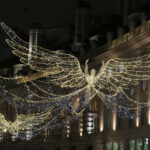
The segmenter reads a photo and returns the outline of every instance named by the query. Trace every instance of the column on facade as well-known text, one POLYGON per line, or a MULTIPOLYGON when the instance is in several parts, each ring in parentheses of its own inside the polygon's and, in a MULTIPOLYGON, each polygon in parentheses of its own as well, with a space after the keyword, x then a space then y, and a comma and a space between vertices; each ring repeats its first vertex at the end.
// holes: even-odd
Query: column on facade
POLYGON ((97 134, 98 130, 98 99, 99 101, 98 97, 95 97, 92 102, 92 106, 93 120, 93 133, 96 134, 97 134))
MULTIPOLYGON (((149 126, 150 124, 150 104, 148 107, 147 118, 147 122, 149 126)), ((150 103, 150 91, 149 93, 150 88, 149 90, 150 85, 150 81, 146 81, 148 82, 148 96, 147 94, 148 103, 150 103)))
POLYGON ((138 85, 135 89, 135 97, 134 97, 137 103, 136 106, 135 114, 136 112, 135 126, 138 127, 140 126, 140 110, 138 102, 140 101, 140 97, 141 89, 140 87, 142 86, 138 85))
POLYGON ((99 131, 102 132, 103 132, 104 128, 104 105, 102 101, 100 101, 100 105, 99 116, 99 131))
POLYGON ((114 110, 112 112, 112 130, 115 131, 116 131, 117 125, 117 117, 116 108, 114 106, 114 110))

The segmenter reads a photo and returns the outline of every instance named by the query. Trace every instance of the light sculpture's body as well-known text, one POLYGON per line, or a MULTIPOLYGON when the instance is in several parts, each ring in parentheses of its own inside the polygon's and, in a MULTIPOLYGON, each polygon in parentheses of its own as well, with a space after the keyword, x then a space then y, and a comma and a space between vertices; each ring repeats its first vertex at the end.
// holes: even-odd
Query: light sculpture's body
POLYGON ((149 102, 145 101, 139 101, 132 99, 126 94, 126 90, 133 86, 137 85, 141 80, 148 80, 150 77, 150 54, 133 58, 117 58, 111 59, 104 63, 97 74, 95 69, 92 69, 89 74, 88 67, 88 60, 85 64, 85 70, 83 74, 80 64, 78 60, 75 56, 69 54, 61 53, 42 48, 42 47, 35 45, 32 48, 32 52, 29 51, 29 44, 21 39, 7 26, 2 22, 1 25, 4 30, 10 38, 5 41, 13 48, 13 54, 19 57, 21 62, 25 64, 30 66, 30 68, 39 72, 48 72, 45 80, 38 79, 34 81, 27 80, 30 84, 29 86, 26 82, 23 86, 32 96, 25 100, 23 97, 16 95, 11 91, 7 91, 8 94, 19 101, 39 105, 48 103, 55 106, 62 107, 65 109, 71 108, 73 112, 77 115, 84 110, 85 105, 86 105, 97 95, 108 107, 115 108, 118 112, 123 111, 127 112, 131 110, 143 107, 149 106, 149 102), (78 103, 82 103, 82 107, 78 110, 77 106, 81 107, 80 104, 72 104, 74 103, 73 99, 78 96, 83 100, 78 100, 78 103), (58 86, 62 91, 66 91, 66 93, 54 91, 49 88, 54 86, 58 86), (30 64, 28 64, 28 54, 30 53, 32 55, 32 59, 30 60, 30 64), (49 74, 51 69, 54 69, 53 73, 49 74), (117 96, 121 93, 124 98, 117 96), (57 71, 55 71, 55 68, 59 68, 57 71))

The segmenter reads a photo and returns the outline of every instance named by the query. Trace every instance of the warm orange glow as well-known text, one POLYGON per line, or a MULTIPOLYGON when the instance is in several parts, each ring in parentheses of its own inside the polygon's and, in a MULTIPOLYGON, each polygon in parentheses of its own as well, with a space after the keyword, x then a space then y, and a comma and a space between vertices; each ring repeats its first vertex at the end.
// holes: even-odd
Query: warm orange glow
POLYGON ((92 111, 94 112, 98 110, 97 107, 98 103, 97 105, 97 100, 95 98, 92 102, 92 111))
POLYGON ((136 120, 136 127, 139 127, 140 117, 137 117, 136 120))
POLYGON ((82 136, 83 136, 83 116, 81 115, 79 119, 79 135, 82 136))
POLYGON ((84 135, 83 134, 83 128, 81 126, 80 131, 80 136, 84 135))
POLYGON ((100 126, 100 131, 101 133, 104 129, 104 125, 101 121, 100 126))
POLYGON ((100 110, 100 127, 99 128, 101 133, 104 129, 104 107, 102 102, 101 101, 100 110))
POLYGON ((6 133, 7 131, 7 129, 4 129, 3 132, 6 133))
POLYGON ((79 106, 80 102, 80 98, 78 97, 76 97, 73 104, 72 109, 73 107, 73 112, 74 114, 79 106))
POLYGON ((70 125, 67 125, 67 129, 66 134, 67 132, 67 138, 69 138, 70 134, 70 125))
POLYGON ((139 109, 136 109, 136 121, 135 119, 136 123, 136 127, 139 127, 140 120, 139 113, 139 109))
POLYGON ((114 132, 116 130, 117 122, 117 116, 116 112, 113 112, 112 117, 112 128, 114 132))

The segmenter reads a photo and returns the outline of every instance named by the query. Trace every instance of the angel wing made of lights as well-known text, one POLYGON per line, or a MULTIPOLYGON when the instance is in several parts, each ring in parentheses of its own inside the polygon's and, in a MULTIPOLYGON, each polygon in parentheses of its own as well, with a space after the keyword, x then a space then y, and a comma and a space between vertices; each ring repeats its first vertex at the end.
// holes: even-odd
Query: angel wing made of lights
POLYGON ((48 111, 44 111, 41 113, 25 114, 23 114, 17 115, 15 122, 9 121, 7 121, 2 113, 0 113, 0 130, 8 129, 6 130, 8 131, 12 134, 18 134, 19 131, 25 131, 30 129, 35 130, 36 127, 36 130, 40 130, 38 129, 38 125, 42 124, 46 119, 47 121, 47 119, 51 112, 49 109, 48 111))
MULTIPOLYGON (((120 93, 124 95, 127 100, 133 103, 130 107, 131 109, 137 105, 149 105, 148 102, 141 102, 131 99, 125 92, 125 90, 130 88, 130 86, 136 85, 142 80, 148 80, 150 77, 150 53, 139 57, 131 58, 118 58, 110 59, 105 64, 104 62, 97 75, 95 70, 93 68, 89 75, 88 68, 88 61, 86 61, 85 66, 85 73, 82 72, 80 64, 78 60, 75 56, 69 54, 61 53, 42 48, 42 47, 35 45, 32 47, 32 51, 29 50, 29 44, 21 39, 7 26, 2 22, 1 25, 4 30, 10 38, 10 40, 8 39, 5 41, 14 49, 13 53, 20 58, 20 61, 28 65, 33 69, 37 71, 41 71, 48 72, 52 68, 59 68, 60 70, 52 73, 54 74, 48 76, 48 83, 53 83, 62 87, 63 88, 71 88, 86 89, 86 103, 90 102, 89 101, 89 96, 91 100, 96 94, 102 99, 104 99, 105 104, 110 103, 117 107, 126 109, 125 105, 126 101, 122 104, 114 98, 120 93), (29 53, 33 57, 28 64, 28 59, 29 53)), ((59 95, 58 98, 62 98, 62 95, 59 95)), ((76 91, 76 95, 78 94, 76 91)))

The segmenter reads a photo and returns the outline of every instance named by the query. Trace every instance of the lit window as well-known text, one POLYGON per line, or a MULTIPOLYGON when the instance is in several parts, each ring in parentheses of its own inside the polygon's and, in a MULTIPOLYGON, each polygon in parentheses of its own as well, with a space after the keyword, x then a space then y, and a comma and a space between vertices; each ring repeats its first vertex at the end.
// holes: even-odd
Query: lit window
POLYGON ((92 134, 94 129, 94 113, 88 113, 87 122, 87 132, 88 134, 92 134))
POLYGON ((15 142, 17 137, 16 136, 14 133, 11 138, 12 138, 12 142, 15 142))
POLYGON ((149 139, 148 138, 144 138, 144 150, 148 150, 149 139))
POLYGON ((136 149, 138 150, 142 150, 142 139, 137 139, 136 142, 136 149))
POLYGON ((135 140, 130 140, 129 143, 129 150, 135 150, 135 140))
POLYGON ((106 150, 112 150, 112 142, 107 142, 106 145, 106 150))
POLYGON ((119 148, 118 144, 119 143, 115 142, 113 144, 113 150, 118 150, 119 148))

